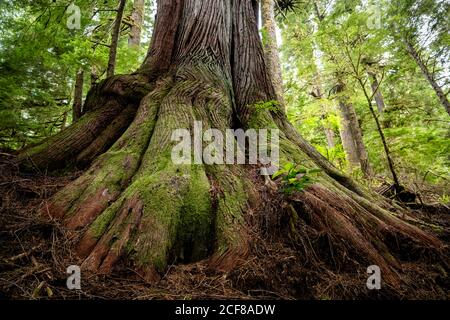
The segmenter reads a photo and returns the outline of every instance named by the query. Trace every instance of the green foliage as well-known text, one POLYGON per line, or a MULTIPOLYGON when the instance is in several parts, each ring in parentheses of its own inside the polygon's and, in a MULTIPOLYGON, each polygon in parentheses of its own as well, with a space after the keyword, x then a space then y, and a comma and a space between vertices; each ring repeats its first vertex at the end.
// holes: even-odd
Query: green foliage
POLYGON ((314 183, 313 175, 321 171, 321 170, 316 168, 312 169, 308 169, 294 163, 287 163, 280 169, 272 175, 272 179, 275 179, 281 177, 281 181, 282 185, 281 190, 284 194, 289 195, 295 192, 299 192, 303 190, 308 186, 314 183))
MULTIPOLYGON (((117 1, 99 1, 81 0, 74 2, 81 10, 81 30, 72 30, 67 27, 68 12, 66 12, 68 1, 56 0, 29 1, 25 0, 0 1, 0 149, 18 149, 34 143, 54 134, 70 124, 75 77, 80 68, 85 71, 83 96, 90 88, 90 76, 92 67, 96 69, 100 80, 104 78, 108 58, 111 27, 114 20, 117 1)), ((151 10, 146 10, 145 25, 143 32, 143 42, 141 48, 129 48, 128 43, 129 24, 123 23, 118 49, 116 73, 129 73, 134 71, 142 61, 149 41, 152 23, 151 10)), ((123 20, 129 19, 133 2, 128 0, 123 20)), ((150 9, 150 0, 145 6, 150 9)))
POLYGON ((275 111, 279 110, 279 102, 274 100, 271 100, 267 101, 261 101, 257 102, 252 105, 256 110, 258 112, 265 110, 270 111, 275 111))
MULTIPOLYGON (((363 133, 363 139, 369 154, 369 159, 377 177, 386 178, 390 176, 381 142, 373 118, 368 110, 367 100, 357 79, 361 78, 367 92, 372 93, 371 80, 367 71, 373 71, 380 83, 379 89, 384 97, 385 111, 377 115, 380 120, 396 166, 402 181, 406 184, 420 182, 448 185, 450 173, 448 116, 416 62, 407 54, 403 40, 406 36, 413 41, 445 92, 449 91, 449 53, 448 18, 449 2, 440 0, 352 1, 337 1, 317 0, 318 16, 315 7, 306 1, 294 12, 287 14, 281 25, 282 45, 281 50, 288 116, 303 136, 340 169, 349 169, 340 137, 341 125, 341 115, 336 103, 341 98, 346 98, 355 108, 363 133), (330 128, 334 134, 334 147, 328 144, 324 128, 330 128), (345 90, 338 94, 335 89, 339 79, 345 84, 345 90), (316 95, 318 86, 322 95, 316 95)), ((351 172, 358 179, 363 179, 356 169, 351 172)))

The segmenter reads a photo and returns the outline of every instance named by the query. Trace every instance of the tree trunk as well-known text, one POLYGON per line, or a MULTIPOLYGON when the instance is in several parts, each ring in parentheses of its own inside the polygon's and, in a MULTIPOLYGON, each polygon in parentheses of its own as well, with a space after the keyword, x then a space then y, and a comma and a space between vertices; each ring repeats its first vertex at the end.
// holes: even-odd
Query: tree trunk
MULTIPOLYGON (((199 0, 159 0, 154 32, 148 55, 140 69, 132 75, 108 78, 88 93, 85 105, 86 112, 77 123, 36 149, 26 150, 18 156, 22 164, 28 160, 35 166, 45 168, 61 150, 72 155, 91 148, 105 150, 80 177, 60 190, 42 209, 42 214, 59 219, 67 228, 82 235, 75 249, 84 270, 107 273, 124 266, 132 269, 150 281, 157 280, 171 263, 188 262, 208 258, 208 266, 216 270, 229 271, 240 265, 252 252, 253 230, 250 223, 254 216, 267 217, 278 211, 281 217, 298 217, 289 219, 295 248, 305 261, 316 261, 318 266, 339 260, 345 265, 349 257, 364 273, 368 265, 376 264, 382 269, 384 282, 395 288, 400 288, 399 272, 401 271, 397 242, 384 239, 401 239, 403 250, 408 243, 421 243, 433 249, 442 247, 438 239, 402 220, 387 201, 362 187, 340 172, 300 136, 287 119, 283 110, 259 110, 254 103, 276 99, 274 87, 267 73, 252 2, 245 0, 221 1, 199 0), (176 129, 193 130, 195 121, 202 121, 203 128, 216 128, 221 131, 230 128, 257 129, 280 129, 279 151, 282 164, 289 162, 299 163, 308 168, 319 166, 322 170, 314 184, 291 198, 276 202, 280 195, 270 196, 270 188, 258 174, 256 166, 185 164, 176 164, 170 159, 175 143, 171 138, 176 129), (312 243, 304 228, 327 236, 329 245, 315 244, 300 250, 301 244, 312 243), (133 119, 122 134, 110 127, 123 113, 134 115, 133 119), (67 131, 77 144, 67 149, 67 131)), ((224 154, 235 149, 225 145, 224 154)))
POLYGON ((82 113, 82 102, 83 90, 84 76, 84 72, 81 68, 77 73, 76 78, 74 92, 74 98, 72 108, 72 123, 75 123, 81 117, 82 113))
POLYGON ((326 126, 324 126, 324 131, 326 136, 327 144, 328 149, 333 149, 335 146, 335 138, 334 131, 330 128, 326 126))
POLYGON ((355 164, 355 153, 362 171, 365 176, 368 177, 372 175, 372 171, 363 139, 362 131, 358 119, 356 112, 352 104, 348 102, 348 98, 344 95, 345 88, 343 83, 340 83, 337 88, 337 92, 339 95, 339 100, 338 104, 342 119, 341 126, 342 124, 342 135, 346 141, 343 140, 343 145, 345 149, 347 144, 346 155, 351 166, 355 164), (348 135, 350 135, 354 143, 354 148, 349 140, 348 135))
POLYGON ((284 94, 282 77, 281 66, 276 36, 276 25, 274 9, 275 4, 273 0, 262 0, 261 7, 263 26, 263 39, 265 59, 267 69, 270 75, 277 99, 280 103, 284 105, 284 100, 283 98, 284 94))
POLYGON ((445 109, 450 116, 450 103, 447 97, 441 88, 435 80, 433 75, 428 69, 428 68, 411 42, 407 40, 405 40, 406 47, 408 52, 412 58, 417 64, 420 68, 423 74, 435 92, 440 102, 445 109))
POLYGON ((388 164, 389 169, 391 173, 394 183, 395 191, 399 192, 403 190, 399 182, 398 176, 396 172, 394 164, 389 147, 386 140, 383 130, 378 117, 373 108, 372 104, 372 100, 367 91, 364 83, 361 78, 357 78, 367 102, 369 110, 376 124, 377 130, 380 136, 380 137, 386 157, 388 164))
POLYGON ((116 18, 113 26, 112 33, 110 48, 109 53, 109 57, 107 69, 107 77, 113 76, 115 72, 116 60, 117 51, 120 34, 120 29, 124 10, 126 2, 126 0, 120 0, 119 6, 118 6, 116 18))
POLYGON ((95 64, 91 66, 90 82, 91 88, 91 89, 97 84, 99 77, 98 73, 98 69, 96 65, 95 64))
POLYGON ((383 95, 382 95, 379 82, 378 81, 375 73, 368 71, 369 76, 372 80, 371 86, 372 90, 377 106, 378 113, 382 114, 385 107, 385 105, 383 95))
POLYGON ((129 46, 134 47, 139 47, 141 42, 141 32, 144 18, 145 0, 134 0, 132 13, 131 15, 132 25, 130 29, 130 33, 128 41, 129 46))
POLYGON ((68 111, 64 112, 63 117, 60 128, 60 130, 64 130, 66 128, 67 122, 67 116, 68 112, 66 112, 68 111))
MULTIPOLYGON (((358 155, 357 153, 355 144, 351 130, 350 131, 351 126, 348 117, 345 117, 346 111, 341 110, 341 114, 340 121, 341 119, 340 128, 340 134, 343 147, 346 157, 348 163, 351 169, 357 168, 360 164, 358 155)), ((339 107, 342 109, 340 104, 339 107)))

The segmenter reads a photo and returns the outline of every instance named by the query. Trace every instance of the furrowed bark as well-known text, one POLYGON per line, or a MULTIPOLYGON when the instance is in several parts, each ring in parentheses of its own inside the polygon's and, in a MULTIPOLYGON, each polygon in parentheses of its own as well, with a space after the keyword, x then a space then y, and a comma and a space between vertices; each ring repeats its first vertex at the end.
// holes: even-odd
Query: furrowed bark
MULTIPOLYGON (((360 166, 359 158, 357 153, 355 144, 352 133, 350 129, 350 123, 347 117, 341 115, 346 113, 341 111, 340 123, 340 134, 343 147, 346 156, 346 160, 348 161, 350 168, 355 168, 360 166)), ((341 106, 341 104, 338 105, 341 106)))
POLYGON ((152 86, 144 76, 137 74, 136 75, 118 76, 106 79, 91 89, 87 96, 83 109, 85 113, 78 121, 68 128, 53 136, 39 144, 22 150, 17 154, 17 160, 23 169, 31 171, 36 170, 40 170, 55 169, 63 167, 69 163, 73 163, 76 156, 89 147, 114 120, 131 104, 135 107, 127 109, 132 113, 127 118, 132 118, 142 97, 152 86))
POLYGON ((175 44, 175 39, 182 10, 182 2, 179 0, 161 0, 157 2, 157 13, 155 24, 155 32, 153 33, 151 43, 146 57, 138 72, 155 77, 162 75, 170 66, 175 44))

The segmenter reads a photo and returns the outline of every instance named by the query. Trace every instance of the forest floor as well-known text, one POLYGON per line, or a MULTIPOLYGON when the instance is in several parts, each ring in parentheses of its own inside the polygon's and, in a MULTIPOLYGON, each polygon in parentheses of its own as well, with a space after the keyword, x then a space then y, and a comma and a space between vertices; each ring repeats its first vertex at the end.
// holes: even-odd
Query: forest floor
MULTIPOLYGON (((255 232, 251 247, 251 254, 244 264, 227 274, 209 270, 205 261, 182 265, 171 265, 159 283, 148 284, 132 270, 125 268, 111 275, 82 274, 82 290, 70 290, 66 288, 67 267, 78 262, 71 252, 71 241, 65 229, 57 223, 36 215, 36 209, 55 192, 75 178, 80 172, 57 177, 43 174, 35 175, 23 175, 7 161, 1 160, 0 165, 0 299, 224 299, 378 299, 383 298, 406 299, 450 299, 450 281, 446 272, 427 263, 426 259, 416 262, 406 262, 402 264, 404 273, 410 275, 407 286, 403 293, 395 292, 387 288, 369 291, 365 286, 367 275, 363 272, 358 275, 319 268, 310 267, 302 261, 302 257, 293 247, 286 244, 290 239, 275 239, 255 232)), ((441 226, 447 231, 439 236, 448 245, 450 241, 450 210, 446 205, 416 207, 411 213, 425 222, 441 226)))

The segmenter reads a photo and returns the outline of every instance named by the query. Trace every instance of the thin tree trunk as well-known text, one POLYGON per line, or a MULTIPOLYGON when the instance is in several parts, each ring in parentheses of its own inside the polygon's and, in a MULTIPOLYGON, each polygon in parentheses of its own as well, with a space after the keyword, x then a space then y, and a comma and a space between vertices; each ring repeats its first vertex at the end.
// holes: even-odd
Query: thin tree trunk
POLYGON ((110 46, 108 66, 107 67, 107 77, 113 76, 115 72, 116 60, 117 50, 120 34, 120 28, 124 11, 126 0, 120 0, 119 6, 117 10, 117 13, 112 32, 112 38, 110 46))
POLYGON ((264 34, 263 39, 264 51, 266 66, 270 75, 277 99, 284 106, 283 91, 283 83, 282 78, 281 65, 278 50, 276 35, 276 25, 274 9, 275 4, 273 0, 262 0, 261 4, 262 14, 262 18, 264 34))
POLYGON ((433 75, 428 69, 428 68, 420 56, 419 52, 415 48, 413 44, 409 40, 405 40, 406 47, 408 52, 412 58, 417 64, 420 68, 423 74, 435 92, 440 102, 443 106, 448 114, 450 115, 450 103, 447 97, 441 88, 435 80, 433 75))
POLYGON ((139 47, 141 42, 141 33, 143 24, 145 5, 145 0, 134 0, 133 9, 131 16, 132 24, 128 41, 129 47, 139 47))
POLYGON ((72 120, 73 124, 75 122, 81 117, 82 113, 82 100, 83 92, 84 76, 84 72, 81 68, 77 73, 76 77, 74 93, 74 98, 72 108, 72 120))
POLYGON ((320 22, 323 21, 324 17, 322 13, 320 11, 319 4, 318 6, 317 0, 315 0, 313 1, 314 11, 317 18, 320 22))
POLYGON ((381 92, 380 85, 378 81, 375 73, 368 71, 368 76, 372 79, 371 86, 372 90, 377 106, 378 113, 382 113, 385 108, 384 98, 381 92))
POLYGON ((394 163, 391 156, 390 150, 388 145, 381 125, 378 116, 374 110, 372 105, 372 101, 361 78, 358 78, 358 81, 362 89, 367 101, 370 112, 375 121, 378 133, 379 133, 388 163, 389 169, 391 173, 394 182, 394 186, 398 192, 401 188, 397 173, 396 174, 394 163))

